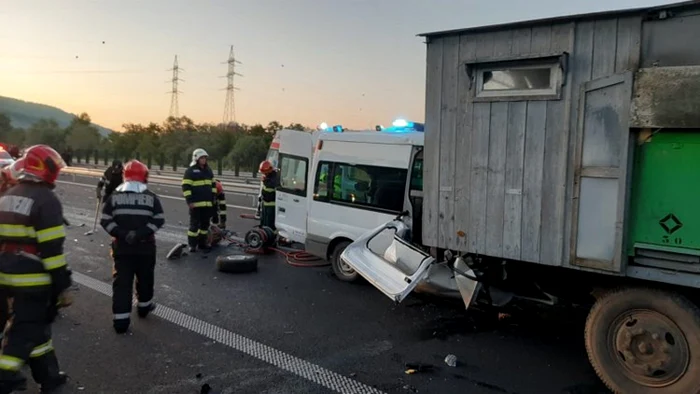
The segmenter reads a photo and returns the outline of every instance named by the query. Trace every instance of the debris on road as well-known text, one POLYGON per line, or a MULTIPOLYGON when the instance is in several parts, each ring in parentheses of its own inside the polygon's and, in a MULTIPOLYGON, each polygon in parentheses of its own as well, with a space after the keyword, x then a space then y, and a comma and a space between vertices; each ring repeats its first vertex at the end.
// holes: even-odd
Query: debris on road
POLYGON ((216 258, 216 266, 218 271, 228 273, 245 273, 257 271, 258 263, 257 256, 241 254, 232 254, 230 255, 221 255, 216 258))
POLYGON ((451 367, 456 367, 457 365, 457 358, 455 355, 451 354, 450 354, 446 356, 445 361, 446 364, 451 367))
POLYGON ((406 370, 405 373, 408 374, 412 374, 420 372, 430 372, 434 370, 434 366, 430 364, 414 363, 406 363, 405 366, 406 370), (411 371, 413 372, 408 372, 411 371))
POLYGON ((174 260, 178 259, 183 256, 187 255, 187 253, 184 249, 188 246, 187 245, 183 243, 178 243, 180 244, 175 245, 168 253, 165 258, 169 260, 174 260))

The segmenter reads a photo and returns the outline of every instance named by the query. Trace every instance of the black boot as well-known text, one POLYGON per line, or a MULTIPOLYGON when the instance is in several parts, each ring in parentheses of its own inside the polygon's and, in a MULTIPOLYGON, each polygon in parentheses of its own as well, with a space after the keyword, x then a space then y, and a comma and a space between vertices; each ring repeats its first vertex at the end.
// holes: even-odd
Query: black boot
POLYGON ((150 313, 156 309, 156 305, 152 303, 145 307, 139 307, 137 311, 139 317, 142 318, 146 318, 150 313))
POLYGON ((120 319, 118 320, 113 320, 113 327, 116 333, 119 334, 125 334, 128 330, 130 323, 130 319, 120 319))
POLYGON ((59 372, 58 375, 49 379, 41 385, 40 393, 44 394, 57 393, 60 388, 66 384, 68 380, 68 376, 63 372, 59 372))
POLYGON ((27 379, 21 373, 17 372, 16 376, 12 378, 0 381, 0 394, 10 394, 17 391, 27 391, 27 379))

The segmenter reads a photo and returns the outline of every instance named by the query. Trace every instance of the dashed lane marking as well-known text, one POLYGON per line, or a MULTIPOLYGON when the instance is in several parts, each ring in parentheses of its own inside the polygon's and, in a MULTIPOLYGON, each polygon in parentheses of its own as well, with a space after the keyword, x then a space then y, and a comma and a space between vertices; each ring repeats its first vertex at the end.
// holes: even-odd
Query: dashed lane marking
MULTIPOLYGON (((94 185, 65 181, 58 180, 57 183, 84 187, 95 188, 94 185)), ((227 207, 245 210, 255 211, 257 208, 235 205, 227 204, 227 207)), ((185 201, 184 198, 180 197, 169 196, 161 194, 158 194, 159 197, 168 199, 181 201, 185 201)), ((245 194, 243 195, 252 196, 251 194, 245 194)), ((242 194, 244 193, 240 193, 238 194, 242 194)))
MULTIPOLYGON (((346 394, 372 393, 383 394, 380 390, 307 361, 230 331, 171 308, 159 304, 153 314, 169 322, 196 333, 279 368, 306 379, 336 392, 346 394)), ((78 272, 73 272, 74 281, 86 287, 110 297, 112 294, 111 285, 78 272)))

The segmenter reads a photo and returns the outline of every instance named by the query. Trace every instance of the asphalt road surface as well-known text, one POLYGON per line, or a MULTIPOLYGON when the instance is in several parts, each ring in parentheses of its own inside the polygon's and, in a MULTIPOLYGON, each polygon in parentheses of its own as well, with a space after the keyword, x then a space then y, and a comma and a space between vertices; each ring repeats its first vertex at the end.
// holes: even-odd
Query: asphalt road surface
MULTIPOLYGON (((216 255, 234 252, 232 248, 215 250, 207 259, 195 254, 172 262, 163 257, 174 244, 185 240, 187 210, 177 187, 151 186, 163 199, 167 225, 158 233, 159 258, 156 270, 156 313, 141 321, 134 312, 130 334, 118 337, 111 329, 111 262, 108 250, 108 237, 102 230, 91 236, 83 235, 92 225, 95 203, 94 188, 97 178, 63 177, 56 189, 64 204, 64 212, 69 222, 66 250, 77 286, 75 305, 64 310, 54 326, 54 341, 62 367, 72 378, 66 393, 199 393, 206 384, 216 393, 533 393, 597 394, 606 392, 588 364, 583 345, 582 325, 578 316, 555 319, 530 315, 495 321, 478 312, 465 312, 460 304, 417 295, 397 306, 368 284, 346 284, 335 279, 327 268, 299 268, 289 265, 278 255, 260 256, 259 272, 249 274, 222 274, 213 267, 216 255), (407 375, 405 363, 420 363, 434 366, 433 370, 407 375), (448 354, 457 355, 458 365, 450 368, 443 361, 448 354)), ((242 213, 251 213, 252 197, 231 195, 228 199, 229 207, 229 228, 242 233, 255 223, 236 217, 242 213)))

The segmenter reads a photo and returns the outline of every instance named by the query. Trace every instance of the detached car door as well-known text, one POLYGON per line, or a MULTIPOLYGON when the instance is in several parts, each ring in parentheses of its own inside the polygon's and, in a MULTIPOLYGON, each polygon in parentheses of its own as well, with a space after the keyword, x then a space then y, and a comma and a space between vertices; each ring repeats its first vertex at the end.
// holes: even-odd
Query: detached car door
POLYGON ((395 219, 364 234, 346 248, 341 255, 341 260, 383 293, 397 303, 403 301, 428 274, 429 268, 436 260, 418 248, 412 245, 405 239, 409 237, 410 228, 401 220, 395 219))

